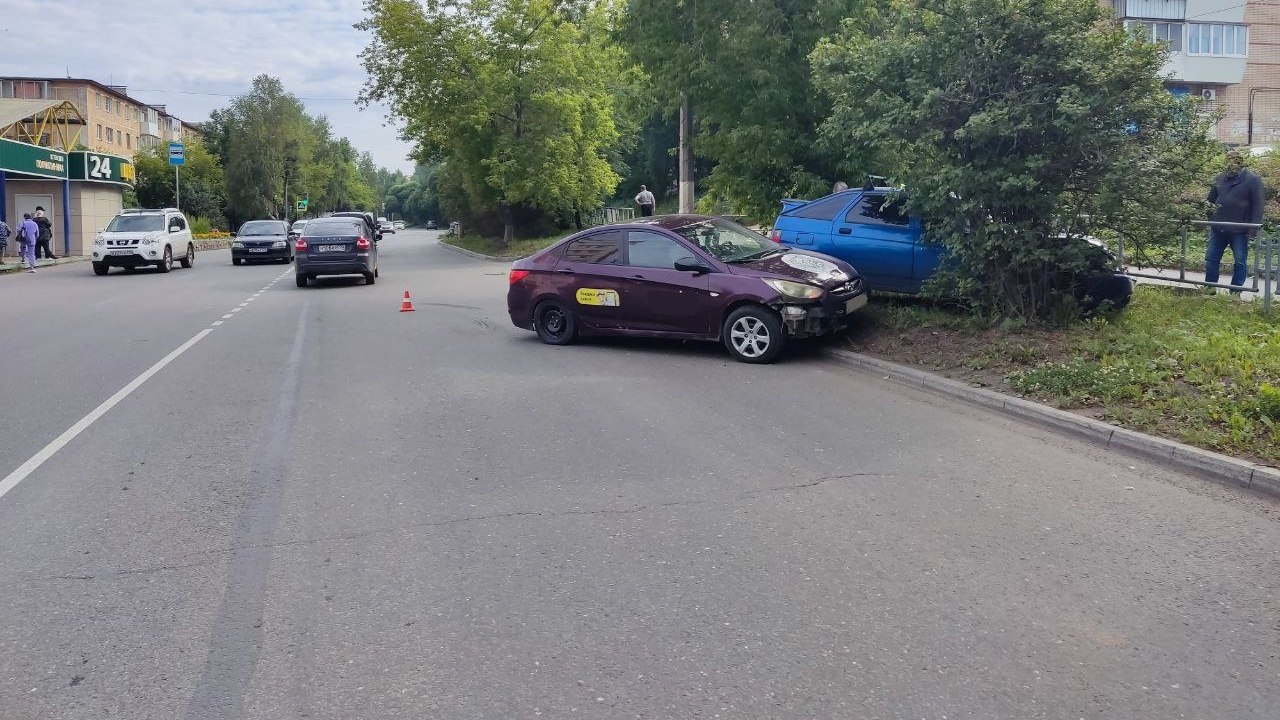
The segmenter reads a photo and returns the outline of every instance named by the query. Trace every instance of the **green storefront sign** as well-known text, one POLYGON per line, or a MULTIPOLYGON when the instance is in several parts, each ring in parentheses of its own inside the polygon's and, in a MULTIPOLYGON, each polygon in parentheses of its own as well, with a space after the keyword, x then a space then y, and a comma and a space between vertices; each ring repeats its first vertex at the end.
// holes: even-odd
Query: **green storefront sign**
POLYGON ((40 147, 5 139, 0 139, 0 171, 5 171, 56 179, 64 179, 68 177, 67 170, 68 165, 66 153, 52 148, 40 147))
POLYGON ((133 185, 135 180, 134 167, 129 159, 117 156, 89 151, 72 151, 68 158, 69 175, 70 180, 80 180, 133 185))

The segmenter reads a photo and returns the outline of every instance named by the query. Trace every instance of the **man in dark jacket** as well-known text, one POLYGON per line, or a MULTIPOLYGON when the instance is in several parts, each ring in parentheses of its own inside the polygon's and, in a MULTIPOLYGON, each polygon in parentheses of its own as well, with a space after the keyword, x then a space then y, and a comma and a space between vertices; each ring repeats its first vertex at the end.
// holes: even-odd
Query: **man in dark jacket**
POLYGON ((43 207, 37 206, 33 219, 37 226, 39 231, 37 239, 36 254, 38 258, 42 257, 50 259, 57 259, 51 249, 50 245, 53 235, 51 222, 45 215, 45 211, 43 207))
MULTIPOLYGON (((1227 170, 1217 177, 1207 199, 1215 207, 1210 219, 1216 221, 1239 223, 1261 223, 1263 218, 1264 194, 1261 177, 1244 167, 1243 157, 1239 150, 1231 149, 1227 155, 1227 170)), ((1257 229, 1226 227, 1215 227, 1211 230, 1206 257, 1206 281, 1212 283, 1219 282, 1219 268, 1224 251, 1229 245, 1233 258, 1232 286, 1243 286, 1247 276, 1247 259, 1249 240, 1257 234, 1257 229)))

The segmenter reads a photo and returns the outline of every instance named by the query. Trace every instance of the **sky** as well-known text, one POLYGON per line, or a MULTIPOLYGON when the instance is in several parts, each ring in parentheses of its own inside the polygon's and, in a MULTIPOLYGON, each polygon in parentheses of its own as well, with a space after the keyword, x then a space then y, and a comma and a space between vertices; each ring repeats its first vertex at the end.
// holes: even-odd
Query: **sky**
POLYGON ((0 47, 8 48, 0 62, 0 74, 24 76, 89 78, 106 84, 127 86, 129 95, 145 103, 166 105, 169 112, 188 122, 200 122, 250 88, 253 77, 264 73, 281 79, 286 90, 302 100, 309 114, 328 116, 335 135, 348 137, 357 149, 369 152, 380 166, 412 173, 413 163, 406 158, 410 148, 386 122, 387 107, 373 106, 361 111, 354 102, 367 78, 358 56, 369 42, 369 34, 351 27, 364 18, 362 0, 288 0, 271 3, 260 0, 111 0, 3 0, 4 10, 0 17, 0 47))

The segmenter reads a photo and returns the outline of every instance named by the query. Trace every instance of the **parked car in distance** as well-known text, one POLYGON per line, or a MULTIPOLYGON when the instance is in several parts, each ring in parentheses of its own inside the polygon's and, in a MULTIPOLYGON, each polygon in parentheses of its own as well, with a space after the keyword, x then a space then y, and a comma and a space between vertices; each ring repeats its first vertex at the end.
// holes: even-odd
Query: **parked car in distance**
MULTIPOLYGON (((786 246, 829 254, 857 267, 872 290, 911 294, 919 293, 944 260, 944 247, 924 242, 923 223, 919 217, 905 214, 894 200, 895 188, 879 187, 843 191, 811 201, 787 199, 782 201, 782 211, 775 221, 769 239, 786 246)), ((1115 270, 1108 250, 1101 243, 1093 242, 1089 256, 1090 270, 1076 280, 1078 298, 1086 309, 1094 309, 1108 300, 1117 308, 1128 304, 1134 285, 1133 279, 1115 270)), ((1090 242, 1080 237, 1077 242, 1090 242)))
POLYGON ((245 222, 233 236, 231 250, 233 266, 255 261, 289 262, 293 260, 293 248, 290 239, 291 231, 288 224, 281 220, 256 220, 245 222))
POLYGON ((565 345, 580 335, 626 335, 721 341, 736 360, 751 363, 767 363, 776 359, 788 340, 816 336, 842 331, 850 315, 866 304, 865 284, 856 270, 844 262, 816 253, 779 247, 760 235, 728 219, 696 215, 672 215, 647 218, 640 222, 599 227, 576 233, 540 253, 515 262, 509 276, 508 309, 514 326, 536 331, 543 343, 565 345))
POLYGON ((437 223, 433 220, 428 220, 425 225, 425 228, 431 230, 437 229, 437 223))
POLYGON ((392 222, 395 230, 401 230, 405 228, 405 222, 401 220, 397 220, 392 222))
POLYGON ((397 231, 393 222, 384 217, 380 217, 378 220, 378 228, 381 232, 394 234, 397 231))
POLYGON ((295 238, 301 234, 306 225, 310 221, 307 219, 298 219, 300 220, 295 220, 290 229, 289 233, 291 238, 295 238))
POLYGON ((138 267, 155 265, 163 274, 172 270, 175 255, 183 268, 191 268, 195 258, 194 242, 185 216, 176 208, 158 209, 128 209, 120 211, 93 240, 91 259, 92 269, 96 275, 106 275, 111 267, 122 267, 127 272, 134 272, 138 267))
POLYGON ((297 287, 306 287, 309 281, 321 276, 346 275, 363 275, 367 285, 374 285, 379 274, 377 237, 359 217, 331 217, 313 220, 307 224, 302 235, 294 242, 295 260, 295 277, 297 287))

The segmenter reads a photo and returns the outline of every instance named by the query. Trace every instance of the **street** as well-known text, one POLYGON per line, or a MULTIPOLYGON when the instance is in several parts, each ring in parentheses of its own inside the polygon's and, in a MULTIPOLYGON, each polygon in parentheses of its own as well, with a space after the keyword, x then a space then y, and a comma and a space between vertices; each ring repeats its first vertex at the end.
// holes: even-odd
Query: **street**
POLYGON ((511 325, 506 313, 506 265, 472 260, 438 246, 436 232, 404 230, 383 240, 379 283, 328 277, 299 290, 286 264, 232 267, 228 251, 200 252, 194 269, 94 277, 85 262, 0 277, 5 359, 0 442, 0 556, 0 720, 500 718, 1152 718, 1275 719, 1280 704, 1280 515, 1274 502, 827 363, 818 347, 799 347, 775 367, 734 363, 720 346, 606 339, 553 348, 511 325), (408 288, 417 312, 397 312, 408 288))

